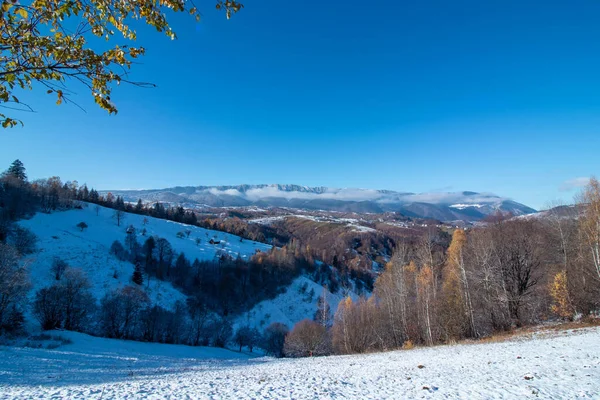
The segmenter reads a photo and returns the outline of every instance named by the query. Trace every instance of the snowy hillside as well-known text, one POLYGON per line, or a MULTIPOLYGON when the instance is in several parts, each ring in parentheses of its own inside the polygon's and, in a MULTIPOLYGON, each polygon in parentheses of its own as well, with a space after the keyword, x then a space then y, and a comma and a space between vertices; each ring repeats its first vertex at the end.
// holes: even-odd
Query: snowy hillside
MULTIPOLYGON (((33 231, 38 237, 37 252, 28 257, 33 288, 31 295, 38 289, 50 285, 52 281, 51 267, 54 257, 58 257, 67 262, 69 266, 84 269, 92 285, 92 294, 99 299, 109 290, 130 284, 133 267, 131 263, 120 261, 108 252, 114 240, 124 241, 127 226, 132 225, 136 228, 139 243, 143 243, 149 236, 156 235, 166 238, 171 244, 176 253, 184 252, 188 259, 213 259, 218 252, 226 252, 234 257, 249 258, 256 250, 267 251, 272 246, 245 240, 241 243, 239 237, 225 233, 135 214, 127 214, 119 227, 113 217, 114 210, 100 207, 96 216, 95 206, 91 205, 87 207, 48 214, 38 213, 31 219, 22 221, 19 224, 33 231), (191 230, 190 237, 178 238, 176 233, 191 230), (84 221, 89 227, 82 231, 75 225, 84 221), (209 243, 210 239, 222 241, 217 246, 209 243), (142 231, 145 227, 147 233, 142 237, 142 231), (148 223, 144 226, 143 219, 147 218, 148 223), (202 241, 196 245, 197 238, 202 241), (118 277, 114 278, 115 269, 118 277)), ((151 279, 149 289, 144 286, 153 302, 167 308, 178 300, 183 300, 184 296, 169 283, 151 279)))
POLYGON ((225 360, 239 355, 216 349, 188 348, 157 344, 144 344, 86 337, 82 335, 69 333, 74 343, 65 345, 55 350, 0 347, 4 362, 0 363, 0 399, 31 398, 61 398, 80 399, 103 398, 145 398, 254 399, 258 398, 329 399, 416 399, 516 399, 539 398, 549 399, 600 398, 600 327, 573 331, 545 333, 501 343, 442 346, 377 354, 277 360, 268 358, 225 360))
MULTIPOLYGON (((236 321, 235 326, 249 325, 256 328, 261 331, 273 322, 278 322, 283 323, 291 329, 295 324, 303 319, 308 318, 312 319, 317 309, 317 302, 323 291, 323 287, 306 277, 303 276, 298 278, 281 294, 274 299, 260 302, 250 311, 239 317, 236 321)), ((326 290, 326 298, 331 310, 332 318, 336 311, 338 304, 344 297, 340 291, 334 295, 326 290)), ((350 291, 349 295, 355 300, 359 297, 350 291)))
POLYGON ((40 350, 27 347, 0 347, 0 351, 5 361, 0 368, 0 375, 6 379, 0 380, 0 397, 9 391, 2 390, 2 384, 18 384, 24 381, 25 366, 27 372, 26 381, 31 384, 46 384, 50 383, 71 384, 96 384, 108 380, 120 380, 125 376, 137 376, 161 374, 180 371, 202 361, 221 359, 234 361, 248 359, 247 355, 220 348, 148 343, 95 337, 80 333, 65 331, 49 331, 50 340, 29 340, 28 346, 40 345, 45 348, 56 339, 73 342, 60 346, 56 349, 40 350), (44 362, 39 362, 44 353, 44 362))

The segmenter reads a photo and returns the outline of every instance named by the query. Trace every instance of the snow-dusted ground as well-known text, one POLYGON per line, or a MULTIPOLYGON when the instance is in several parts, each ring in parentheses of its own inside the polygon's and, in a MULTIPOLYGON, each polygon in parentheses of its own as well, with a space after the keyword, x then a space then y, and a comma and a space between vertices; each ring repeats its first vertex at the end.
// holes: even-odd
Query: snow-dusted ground
MULTIPOLYGON (((286 291, 273 299, 263 301, 254 306, 252 310, 238 317, 235 322, 234 326, 237 327, 244 325, 248 325, 256 328, 261 331, 273 322, 278 322, 283 323, 291 329, 297 322, 306 318, 312 319, 317 309, 318 298, 322 295, 324 288, 318 284, 304 276, 301 276, 294 280, 290 286, 286 288, 286 291)), ((341 290, 334 294, 325 289, 326 299, 330 307, 332 318, 336 311, 338 304, 344 297, 341 290)), ((355 300, 359 297, 352 292, 347 293, 355 300)))
POLYGON ((540 398, 549 399, 600 398, 600 327, 538 335, 533 339, 520 339, 502 343, 480 344, 465 344, 368 355, 276 360, 268 358, 245 359, 240 355, 222 350, 183 348, 175 346, 114 341, 71 334, 75 343, 53 350, 0 347, 0 399, 28 398, 117 399, 149 398, 154 399, 256 399, 261 398, 292 399, 430 399, 509 399, 540 398), (225 360, 229 357, 239 356, 237 360, 225 360))
MULTIPOLYGON (((81 268, 87 275, 92 285, 92 293, 97 298, 101 298, 108 291, 131 283, 133 268, 131 263, 120 261, 110 254, 109 249, 114 240, 118 240, 124 243, 127 227, 131 225, 136 229, 140 245, 150 236, 157 235, 168 240, 176 253, 184 252, 187 258, 191 260, 195 258, 202 260, 214 258, 217 252, 226 252, 234 257, 248 258, 257 250, 268 251, 272 246, 247 240, 240 241, 240 237, 224 233, 146 216, 148 222, 144 225, 144 215, 126 214, 119 227, 113 217, 114 210, 100 207, 97 216, 94 204, 80 210, 76 209, 48 214, 38 213, 31 219, 20 221, 21 225, 33 231, 38 237, 37 252, 28 257, 28 266, 32 283, 31 297, 39 288, 51 285, 53 281, 51 266, 55 256, 64 260, 72 267, 81 268), (190 237, 178 238, 176 233, 191 230, 190 237), (75 225, 84 221, 89 227, 82 232, 75 225), (220 240, 223 244, 213 245, 209 244, 210 239, 220 240), (142 229, 146 229, 146 235, 142 236, 142 229), (114 278, 115 269, 118 273, 118 277, 114 278), (198 237, 202 242, 195 244, 198 237)), ((149 287, 144 286, 153 303, 169 308, 176 300, 185 300, 184 296, 169 283, 152 279, 149 287)))

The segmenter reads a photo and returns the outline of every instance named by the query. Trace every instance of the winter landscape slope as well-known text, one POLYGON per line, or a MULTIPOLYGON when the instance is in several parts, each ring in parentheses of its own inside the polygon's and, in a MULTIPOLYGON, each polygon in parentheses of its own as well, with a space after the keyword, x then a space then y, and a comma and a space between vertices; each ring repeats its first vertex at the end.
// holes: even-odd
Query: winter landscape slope
POLYGON ((515 215, 521 215, 536 212, 532 208, 503 197, 488 193, 465 192, 445 193, 411 193, 380 190, 298 186, 300 185, 256 185, 179 187, 151 190, 121 190, 111 191, 113 194, 123 196, 125 200, 133 202, 139 199, 150 202, 164 202, 192 207, 204 206, 219 207, 243 207, 248 206, 271 207, 285 207, 310 210, 322 210, 365 213, 399 212, 409 217, 430 218, 446 221, 460 220, 473 221, 479 220, 498 211, 509 212, 515 215))
POLYGON ((595 399, 600 398, 600 327, 577 330, 535 334, 528 338, 522 337, 509 342, 468 344, 441 346, 376 354, 296 359, 274 359, 268 358, 248 359, 244 356, 223 350, 195 348, 180 350, 181 346, 146 344, 88 337, 82 334, 66 333, 73 342, 54 350, 0 347, 0 354, 5 362, 0 363, 0 399, 31 398, 110 399, 174 398, 223 399, 289 398, 298 399, 337 399, 341 398, 380 399, 525 399, 529 398, 564 399, 582 398, 595 399))
MULTIPOLYGON (((56 212, 50 214, 38 213, 32 219, 20 221, 20 225, 29 229, 38 236, 37 251, 28 257, 27 263, 30 273, 32 288, 29 293, 32 301, 36 291, 53 283, 54 279, 51 270, 52 261, 57 257, 67 262, 69 266, 83 269, 92 285, 91 291, 96 299, 100 299, 111 290, 131 284, 133 266, 130 262, 120 261, 108 251, 114 240, 124 241, 126 228, 134 225, 140 244, 149 236, 157 235, 168 239, 176 253, 183 252, 188 259, 210 260, 223 251, 235 258, 238 254, 245 259, 255 254, 256 250, 268 251, 272 246, 248 240, 241 241, 238 236, 155 218, 127 213, 120 227, 113 218, 114 210, 100 207, 96 215, 95 206, 90 205, 81 209, 56 212), (176 233, 191 230, 189 237, 178 238, 176 233), (76 225, 82 221, 89 225, 83 232, 76 225), (217 245, 209 244, 210 239, 222 241, 217 245), (142 229, 146 229, 146 235, 142 235, 142 229), (196 238, 202 241, 196 245, 196 238), (145 217, 148 223, 143 223, 145 217)), ((251 310, 236 318, 234 326, 250 325, 262 331, 272 322, 283 322, 291 329, 295 323, 305 318, 312 318, 317 308, 317 301, 323 290, 322 286, 304 276, 300 276, 276 298, 262 301, 251 310)), ((152 279, 142 286, 154 303, 170 310, 175 302, 185 300, 185 296, 169 282, 152 279)), ((333 314, 343 296, 341 292, 333 294, 326 290, 326 297, 333 314)), ((30 325, 37 330, 37 325, 30 315, 30 325)), ((355 294, 349 293, 354 299, 358 298, 355 294)))
POLYGON ((273 299, 263 301, 254 306, 249 312, 245 313, 237 318, 235 325, 238 326, 248 325, 262 331, 270 324, 274 322, 279 322, 284 324, 291 329, 298 322, 306 318, 313 318, 317 308, 318 297, 324 295, 331 311, 331 315, 335 314, 339 303, 345 296, 349 296, 354 300, 358 300, 358 295, 351 291, 343 294, 341 290, 334 294, 305 276, 301 276, 296 279, 284 292, 273 299))
MULTIPOLYGON (((126 213, 120 227, 113 217, 114 210, 100 206, 96 214, 95 206, 88 205, 82 209, 76 209, 48 214, 38 212, 32 219, 20 221, 20 225, 33 231, 38 236, 37 251, 28 257, 27 261, 32 283, 31 297, 41 287, 49 286, 53 280, 51 268, 54 257, 60 257, 72 267, 80 268, 86 273, 92 285, 92 293, 98 300, 108 291, 131 283, 133 268, 132 263, 120 261, 108 251, 115 240, 124 241, 127 227, 131 225, 136 228, 137 240, 142 243, 149 236, 156 235, 166 238, 171 244, 176 253, 184 252, 187 258, 203 260, 212 259, 221 251, 236 257, 248 258, 257 250, 268 251, 272 246, 261 243, 245 240, 241 242, 239 237, 225 233, 150 217, 126 213), (189 237, 178 238, 176 233, 191 230, 189 237), (75 225, 83 221, 89 226, 83 232, 75 225), (210 239, 222 241, 217 246, 209 243, 210 239), (202 239, 200 244, 196 244, 196 238, 202 239), (146 235, 141 233, 146 228, 146 235), (148 221, 145 225, 144 218, 148 221)), ((169 308, 177 301, 186 298, 169 283, 152 279, 148 287, 143 285, 153 303, 169 308)))

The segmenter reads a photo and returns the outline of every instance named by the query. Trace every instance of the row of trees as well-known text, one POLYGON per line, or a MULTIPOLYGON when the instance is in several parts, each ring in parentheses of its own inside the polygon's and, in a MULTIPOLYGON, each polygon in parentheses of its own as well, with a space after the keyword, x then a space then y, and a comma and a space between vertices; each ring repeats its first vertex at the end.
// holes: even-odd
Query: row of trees
POLYGON ((436 259, 428 249, 427 240, 417 246, 399 245, 391 261, 375 283, 373 296, 353 301, 349 296, 339 304, 331 327, 314 321, 305 320, 296 325, 286 339, 286 355, 301 356, 335 353, 343 354, 396 349, 416 344, 427 345, 452 342, 467 338, 478 338, 517 327, 550 319, 569 319, 595 317, 600 309, 600 269, 598 264, 600 243, 600 184, 593 178, 579 199, 578 206, 554 208, 542 218, 513 218, 499 217, 468 231, 456 229, 443 259, 436 259))
POLYGON ((184 253, 177 253, 172 245, 166 238, 155 236, 146 237, 144 231, 129 225, 126 229, 124 242, 114 241, 110 248, 110 252, 121 261, 128 261, 133 265, 132 278, 133 282, 140 286, 149 285, 152 279, 170 282, 187 295, 201 299, 213 311, 225 316, 249 310, 256 303, 275 296, 296 277, 303 271, 311 270, 311 266, 302 258, 295 258, 294 253, 285 248, 274 248, 267 252, 258 252, 248 259, 240 256, 234 257, 218 247, 214 259, 204 260, 189 260, 184 253), (139 238, 145 240, 141 244, 139 238))
POLYGON ((90 283, 82 269, 70 267, 58 259, 53 265, 53 274, 58 271, 57 266, 61 266, 61 273, 53 276, 55 280, 53 284, 37 291, 32 307, 33 313, 43 329, 63 329, 89 333, 106 337, 152 342, 223 347, 236 344, 240 350, 246 346, 251 352, 254 346, 262 346, 275 355, 281 353, 282 341, 277 342, 275 333, 279 331, 277 325, 268 327, 263 333, 247 326, 240 327, 234 334, 230 318, 225 318, 209 310, 199 297, 189 297, 186 302, 177 302, 171 311, 152 303, 146 292, 137 285, 129 285, 109 291, 99 302, 92 296, 90 283))

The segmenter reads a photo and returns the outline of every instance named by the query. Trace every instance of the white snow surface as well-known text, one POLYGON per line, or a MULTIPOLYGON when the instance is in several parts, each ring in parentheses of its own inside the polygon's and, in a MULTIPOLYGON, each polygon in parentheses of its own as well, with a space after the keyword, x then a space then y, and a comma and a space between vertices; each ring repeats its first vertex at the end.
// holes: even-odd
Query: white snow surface
MULTIPOLYGON (((81 268, 87 275, 92 286, 92 294, 98 299, 102 298, 107 291, 130 284, 133 270, 132 263, 120 261, 108 251, 115 239, 124 244, 127 226, 133 225, 136 229, 140 245, 149 237, 155 235, 166 238, 171 244, 176 254, 183 252, 192 262, 195 257, 201 260, 213 259, 216 253, 224 251, 236 258, 239 253, 244 258, 250 257, 257 250, 268 251, 272 246, 247 240, 241 242, 239 237, 225 233, 160 219, 127 213, 119 227, 113 217, 114 210, 101 207, 97 216, 94 204, 80 209, 55 212, 50 214, 38 213, 31 219, 20 221, 20 225, 33 231, 38 237, 37 252, 27 257, 32 284, 31 297, 40 288, 48 286, 54 282, 51 267, 54 257, 59 257, 68 263, 70 267, 81 268), (176 238, 177 233, 190 229, 190 237, 176 238), (86 222, 89 227, 82 232, 75 226, 80 222, 86 222), (208 243, 211 238, 224 241, 223 245, 212 245, 208 243), (196 245, 195 238, 201 238, 201 243, 196 245), (144 228, 148 231, 145 236, 141 236, 144 228), (118 278, 113 277, 115 269, 118 273, 118 278), (143 224, 144 217, 148 220, 147 225, 143 224)), ((176 301, 185 299, 184 295, 167 282, 151 279, 149 288, 143 285, 153 303, 170 309, 176 301)))
POLYGON ((75 342, 54 350, 0 347, 0 399, 50 398, 89 399, 341 399, 521 399, 536 398, 553 399, 600 399, 600 327, 538 334, 533 339, 522 337, 509 342, 469 344, 423 348, 378 354, 278 360, 265 357, 252 359, 224 350, 128 342, 94 338, 79 334, 67 333, 75 342))
POLYGON ((454 204, 449 206, 449 207, 458 209, 462 210, 470 207, 479 208, 481 208, 485 206, 481 204, 454 204))
MULTIPOLYGON (((285 288, 285 292, 272 299, 263 301, 254 306, 249 312, 245 313, 236 319, 234 325, 235 328, 245 325, 256 328, 261 332, 269 325, 274 322, 279 322, 287 325, 290 329, 298 322, 307 318, 312 319, 317 309, 317 303, 318 299, 322 294, 325 288, 304 276, 295 279, 289 287, 285 288), (306 287, 305 293, 301 293, 300 289, 306 287), (311 289, 314 294, 310 296, 311 289)), ((341 290, 334 294, 325 289, 326 299, 330 307, 332 319, 336 311, 340 301, 345 297, 341 290)), ((354 300, 358 299, 358 296, 352 292, 347 293, 354 300)))

